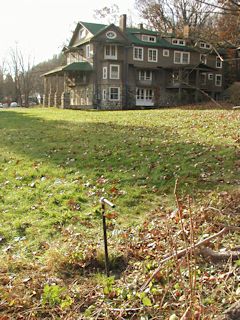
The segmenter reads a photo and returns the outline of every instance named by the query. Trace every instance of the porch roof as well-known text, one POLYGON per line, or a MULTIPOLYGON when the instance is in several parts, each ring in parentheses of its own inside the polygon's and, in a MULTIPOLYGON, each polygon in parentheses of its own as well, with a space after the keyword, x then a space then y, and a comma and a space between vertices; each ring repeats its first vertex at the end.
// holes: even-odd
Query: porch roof
POLYGON ((216 68, 209 66, 203 63, 200 63, 196 65, 190 64, 180 64, 170 65, 164 68, 164 69, 168 69, 173 70, 171 69, 178 70, 176 69, 190 70, 194 70, 211 71, 216 71, 216 68))
POLYGON ((92 71, 93 69, 92 65, 88 62, 74 62, 72 63, 67 65, 61 66, 49 71, 41 76, 47 76, 57 74, 63 74, 64 71, 83 71, 87 72, 88 71, 92 71))

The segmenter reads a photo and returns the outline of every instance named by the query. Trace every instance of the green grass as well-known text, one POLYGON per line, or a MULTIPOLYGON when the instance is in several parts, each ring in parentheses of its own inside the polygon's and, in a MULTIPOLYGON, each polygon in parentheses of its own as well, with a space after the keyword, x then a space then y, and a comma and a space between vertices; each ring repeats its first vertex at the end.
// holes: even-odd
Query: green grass
POLYGON ((210 191, 218 191, 235 188, 239 182, 238 175, 236 148, 239 135, 239 113, 226 110, 196 111, 175 109, 142 111, 110 112, 85 112, 38 108, 1 111, 0 117, 1 138, 0 143, 1 153, 0 157, 1 173, 0 177, 1 189, 1 221, 0 232, 7 242, 25 236, 30 245, 58 237, 60 227, 73 224, 81 231, 83 219, 99 220, 96 213, 101 195, 107 197, 117 205, 120 224, 138 223, 151 210, 158 206, 165 206, 169 208, 174 207, 173 191, 176 178, 179 178, 179 191, 184 194, 189 193, 196 199, 203 197, 210 191))
MULTIPOLYGON (((223 191, 234 192, 239 187, 239 128, 240 112, 230 110, 191 110, 175 109, 111 112, 61 110, 53 108, 36 108, 32 109, 0 110, 0 187, 0 208, 1 212, 0 227, 0 267, 2 271, 0 278, 1 298, 10 315, 23 306, 34 316, 34 305, 38 306, 51 278, 59 277, 56 288, 60 292, 56 299, 71 306, 73 300, 78 304, 78 294, 74 290, 74 281, 69 285, 65 277, 75 273, 77 268, 93 268, 98 264, 103 264, 103 258, 99 253, 102 249, 102 231, 99 198, 104 196, 116 204, 117 219, 109 222, 109 230, 121 232, 132 226, 138 228, 154 209, 160 208, 166 213, 175 208, 174 187, 177 178, 179 197, 189 194, 195 204, 218 202, 218 194, 223 191), (69 292, 61 296, 61 287, 70 287, 69 292), (86 260, 91 262, 90 267, 85 265, 86 260), (9 279, 13 279, 9 287, 9 279)), ((118 252, 114 252, 115 244, 121 245, 121 237, 111 235, 110 244, 111 248, 110 256, 120 263, 118 252)), ((89 285, 95 290, 95 279, 81 278, 82 282, 88 284, 80 288, 88 295, 89 285)), ((37 318, 45 317, 45 313, 59 315, 58 310, 48 312, 44 306, 37 318)), ((51 300, 55 293, 49 290, 51 300)), ((80 281, 78 275, 75 282, 80 281)))

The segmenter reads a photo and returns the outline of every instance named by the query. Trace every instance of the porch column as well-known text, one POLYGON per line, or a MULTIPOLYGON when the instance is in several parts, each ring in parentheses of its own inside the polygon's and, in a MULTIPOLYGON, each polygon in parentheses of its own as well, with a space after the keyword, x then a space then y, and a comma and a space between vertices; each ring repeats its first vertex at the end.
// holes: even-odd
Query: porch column
POLYGON ((61 105, 61 94, 62 94, 60 82, 62 79, 62 77, 58 75, 56 77, 56 90, 54 96, 54 106, 56 107, 60 107, 61 105))
POLYGON ((182 69, 179 69, 179 84, 178 95, 178 99, 179 103, 182 102, 182 69))
POLYGON ((61 96, 61 107, 62 109, 69 108, 70 106, 70 93, 66 92, 63 92, 61 96))
POLYGON ((45 76, 44 79, 44 89, 43 102, 43 106, 46 107, 48 106, 48 102, 49 90, 49 81, 48 77, 45 76))
POLYGON ((49 107, 53 107, 54 105, 54 94, 53 81, 53 77, 48 78, 50 79, 50 88, 48 96, 48 105, 49 107))
POLYGON ((200 84, 199 82, 200 78, 200 74, 198 68, 196 71, 196 82, 195 97, 195 102, 198 103, 199 101, 199 92, 200 84))

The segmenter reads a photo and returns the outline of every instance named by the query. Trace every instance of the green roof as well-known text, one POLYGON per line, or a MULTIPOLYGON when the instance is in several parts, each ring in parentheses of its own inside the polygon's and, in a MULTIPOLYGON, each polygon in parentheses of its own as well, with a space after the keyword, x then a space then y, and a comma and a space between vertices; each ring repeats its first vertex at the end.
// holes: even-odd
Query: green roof
POLYGON ((80 20, 80 23, 86 28, 94 35, 101 31, 103 29, 107 27, 107 25, 94 23, 85 22, 81 22, 80 20))
POLYGON ((62 73, 62 71, 92 71, 93 69, 92 65, 88 62, 75 62, 70 64, 62 66, 61 66, 52 70, 51 70, 44 74, 42 75, 45 76, 60 73, 62 73))
MULTIPOLYGON (((140 39, 135 34, 132 33, 133 28, 127 28, 127 35, 129 39, 132 43, 136 45, 158 47, 169 49, 185 50, 190 51, 195 51, 195 49, 191 47, 178 45, 175 45, 171 43, 165 39, 157 37, 156 42, 147 42, 140 39)), ((144 31, 148 31, 150 30, 142 29, 144 30, 137 29, 139 34, 150 34, 144 31)), ((157 36, 158 35, 159 35, 156 31, 152 31, 152 33, 151 34, 157 36)))
MULTIPOLYGON (((141 29, 132 27, 134 28, 126 28, 126 35, 127 37, 133 44, 138 45, 145 46, 160 47, 170 49, 184 50, 193 51, 194 49, 190 47, 171 44, 170 42, 165 39, 161 38, 158 37, 156 42, 149 42, 143 41, 136 36, 140 34, 153 35, 158 36, 159 34, 157 31, 145 29, 145 28, 141 29)), ((83 26, 89 30, 93 35, 96 35, 108 27, 108 25, 102 24, 93 23, 85 22, 80 22, 83 26)), ((79 45, 80 43, 76 44, 79 45)))
POLYGON ((93 69, 92 65, 88 62, 74 62, 66 66, 64 66, 62 70, 65 71, 92 71, 93 69))
POLYGON ((154 35, 158 35, 159 33, 156 31, 143 28, 144 29, 134 28, 126 28, 127 32, 127 33, 138 34, 154 35))

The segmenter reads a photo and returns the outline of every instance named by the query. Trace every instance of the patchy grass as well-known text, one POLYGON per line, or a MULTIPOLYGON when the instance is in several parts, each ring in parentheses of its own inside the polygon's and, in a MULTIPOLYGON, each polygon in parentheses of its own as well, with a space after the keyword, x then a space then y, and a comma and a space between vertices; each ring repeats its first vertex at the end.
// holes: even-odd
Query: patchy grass
MULTIPOLYGON (((102 270, 103 258, 101 251, 102 245, 102 236, 99 201, 102 195, 115 203, 118 218, 109 221, 109 227, 112 239, 112 261, 121 265, 123 272, 130 250, 126 241, 118 256, 114 247, 119 235, 134 227, 133 234, 141 226, 151 211, 159 207, 166 214, 176 206, 173 192, 175 181, 179 180, 179 196, 190 195, 194 205, 214 206, 220 211, 225 208, 220 195, 230 195, 237 191, 240 181, 239 176, 240 138, 239 125, 240 115, 238 111, 224 110, 185 110, 177 109, 115 112, 79 111, 37 108, 31 109, 4 110, 0 111, 1 152, 0 156, 1 212, 0 234, 2 255, 1 260, 2 312, 11 316, 15 309, 23 313, 23 318, 29 316, 40 318, 64 315, 66 311, 73 319, 77 318, 75 312, 87 311, 86 319, 90 319, 91 308, 97 301, 97 287, 101 281, 97 277, 85 278, 92 272, 102 270), (81 302, 80 291, 87 292, 86 283, 92 293, 86 305, 81 302), (47 286, 53 283, 57 286, 52 289, 47 286), (79 309, 75 310, 77 304, 79 309)), ((111 283, 104 286, 113 288, 111 283)), ((232 210, 237 210, 237 204, 232 210)), ((111 313, 107 314, 111 320, 111 313)))

